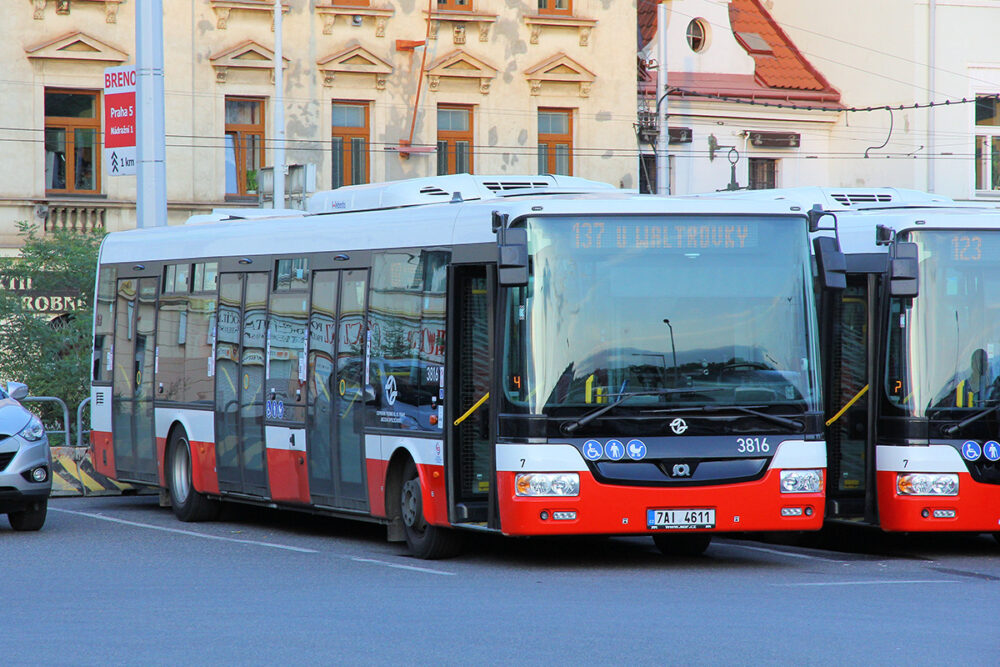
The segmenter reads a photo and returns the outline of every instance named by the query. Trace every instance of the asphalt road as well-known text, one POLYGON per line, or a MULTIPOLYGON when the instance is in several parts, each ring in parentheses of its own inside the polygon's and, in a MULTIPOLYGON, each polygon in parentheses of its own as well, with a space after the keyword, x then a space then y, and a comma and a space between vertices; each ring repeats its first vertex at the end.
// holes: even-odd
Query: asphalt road
POLYGON ((385 542, 382 527, 293 513, 233 507, 214 523, 182 524, 152 496, 52 499, 47 524, 40 533, 13 533, 4 520, 0 529, 0 661, 5 665, 176 664, 444 664, 448 665, 537 664, 863 664, 878 663, 990 665, 1000 663, 1000 546, 989 536, 884 537, 868 531, 848 531, 792 543, 719 538, 698 558, 664 558, 646 538, 523 540, 476 536, 460 558, 424 562, 407 556, 402 546, 385 542))

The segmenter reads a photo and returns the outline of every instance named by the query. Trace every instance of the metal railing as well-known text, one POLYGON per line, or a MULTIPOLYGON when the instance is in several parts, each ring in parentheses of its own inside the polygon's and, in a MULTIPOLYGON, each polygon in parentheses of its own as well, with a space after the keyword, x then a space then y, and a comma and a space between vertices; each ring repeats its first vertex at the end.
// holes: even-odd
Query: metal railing
MULTIPOLYGON (((70 446, 70 424, 69 411, 65 402, 61 399, 57 397, 41 396, 30 396, 22 399, 22 402, 44 402, 57 403, 62 407, 63 417, 63 429, 60 431, 53 432, 63 434, 63 445, 70 446)), ((46 430, 50 433, 54 431, 46 430)))

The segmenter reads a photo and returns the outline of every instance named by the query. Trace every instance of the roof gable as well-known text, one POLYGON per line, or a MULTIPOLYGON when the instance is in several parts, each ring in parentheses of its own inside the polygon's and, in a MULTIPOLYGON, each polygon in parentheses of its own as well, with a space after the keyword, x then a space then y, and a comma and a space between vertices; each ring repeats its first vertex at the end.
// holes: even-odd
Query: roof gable
POLYGON ((28 58, 34 60, 64 60, 121 63, 128 59, 128 53, 81 31, 75 31, 37 43, 24 49, 28 58))

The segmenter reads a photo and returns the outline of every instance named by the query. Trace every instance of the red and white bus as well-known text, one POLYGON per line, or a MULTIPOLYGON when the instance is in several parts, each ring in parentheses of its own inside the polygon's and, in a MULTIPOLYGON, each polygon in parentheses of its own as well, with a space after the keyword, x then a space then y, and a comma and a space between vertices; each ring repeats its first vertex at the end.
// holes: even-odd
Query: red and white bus
POLYGON ((805 208, 819 207, 825 217, 816 237, 836 238, 846 260, 846 290, 822 293, 820 314, 828 415, 827 432, 829 471, 827 518, 873 524, 887 531, 952 531, 991 532, 1000 540, 1000 326, 1000 210, 916 191, 887 188, 863 189, 799 188, 748 193, 741 198, 794 202, 805 208))
POLYGON ((664 552, 702 552, 716 533, 817 529, 822 525, 826 462, 807 215, 788 203, 667 199, 633 194, 581 179, 551 176, 491 177, 460 175, 343 188, 313 196, 309 212, 193 221, 183 226, 111 233, 101 247, 94 326, 93 459, 98 471, 118 480, 168 489, 174 512, 184 521, 211 519, 222 500, 301 509, 381 522, 418 557, 442 557, 456 552, 463 528, 519 536, 587 534, 651 535, 664 552))

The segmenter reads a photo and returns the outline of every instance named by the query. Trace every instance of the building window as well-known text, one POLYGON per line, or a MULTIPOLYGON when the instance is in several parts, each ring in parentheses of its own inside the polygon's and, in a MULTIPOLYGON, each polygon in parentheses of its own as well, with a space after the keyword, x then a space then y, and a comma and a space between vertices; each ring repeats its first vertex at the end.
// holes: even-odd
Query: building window
POLYGON ((332 187, 336 188, 346 185, 364 184, 369 182, 367 159, 369 136, 369 125, 368 104, 364 102, 343 102, 335 101, 333 105, 332 120, 332 187))
POLYGON ((538 109, 538 170, 540 174, 549 174, 572 175, 572 111, 563 109, 538 109))
POLYGON ((777 170, 777 159, 761 158, 749 158, 749 179, 748 188, 752 190, 759 189, 769 189, 777 187, 777 182, 776 178, 777 170))
POLYGON ((538 8, 540 14, 545 14, 568 15, 572 14, 572 0, 538 0, 538 8))
POLYGON ((473 129, 472 106, 442 106, 437 109, 437 145, 438 175, 465 173, 473 173, 473 129))
POLYGON ((100 192, 100 148, 101 114, 99 93, 87 91, 55 90, 47 89, 44 94, 45 118, 45 191, 53 193, 96 194, 100 192))
POLYGON ((975 109, 975 168, 976 190, 1000 191, 1000 99, 996 96, 987 96, 977 95, 975 109))
POLYGON ((645 194, 656 194, 657 187, 656 158, 656 154, 646 153, 642 153, 639 157, 639 192, 645 194))
POLYGON ((468 11, 472 10, 473 6, 472 0, 437 0, 438 10, 449 10, 468 11))
POLYGON ((708 38, 708 30, 706 22, 702 19, 696 18, 689 23, 686 32, 686 37, 690 48, 696 53, 704 50, 707 44, 708 38))
POLYGON ((264 164, 264 100, 260 99, 227 97, 225 101, 225 129, 226 195, 249 196, 257 194, 259 168, 264 164))

